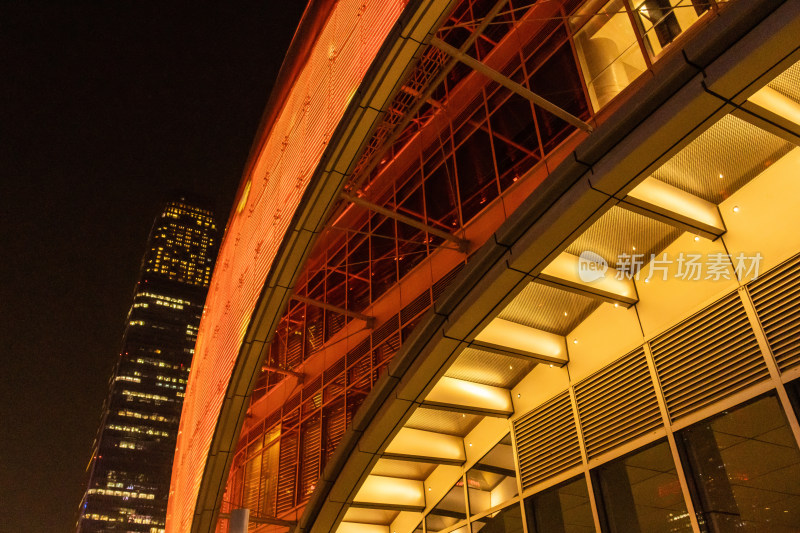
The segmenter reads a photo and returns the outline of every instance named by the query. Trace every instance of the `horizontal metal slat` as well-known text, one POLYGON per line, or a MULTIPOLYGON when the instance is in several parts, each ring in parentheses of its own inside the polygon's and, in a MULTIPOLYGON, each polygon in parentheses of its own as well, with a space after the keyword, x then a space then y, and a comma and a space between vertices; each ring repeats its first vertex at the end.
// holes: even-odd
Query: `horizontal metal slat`
POLYGON ((768 376, 768 372, 749 321, 737 293, 733 292, 653 340, 651 345, 655 366, 670 416, 673 420, 732 394, 768 376))
POLYGON ((567 392, 565 391, 527 414, 515 422, 514 428, 523 487, 527 487, 539 481, 566 469, 580 462, 580 450, 570 400, 567 392))

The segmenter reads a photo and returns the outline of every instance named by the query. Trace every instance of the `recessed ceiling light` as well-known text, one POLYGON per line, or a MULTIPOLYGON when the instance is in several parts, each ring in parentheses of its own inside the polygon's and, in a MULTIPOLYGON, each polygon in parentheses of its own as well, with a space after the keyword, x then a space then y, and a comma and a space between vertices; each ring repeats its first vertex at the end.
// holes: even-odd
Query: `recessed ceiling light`
POLYGON ((636 248, 635 245, 634 247, 633 245, 632 248, 635 252, 636 248))
POLYGON ((720 173, 718 177, 720 178, 718 179, 723 179, 723 177, 724 177, 722 173, 720 173))
POLYGON ((509 369, 513 369, 513 365, 509 365, 509 369))
POLYGON ((568 316, 568 312, 565 311, 564 314, 564 316, 568 316))
POLYGON ((576 340, 575 338, 573 341, 573 344, 577 344, 578 342, 577 338, 576 340))
POLYGON ((736 213, 738 213, 740 210, 739 206, 734 206, 733 208, 733 212, 736 213))
POLYGON ((469 446, 471 447, 474 445, 471 443, 469 443, 469 446))
POLYGON ((614 307, 617 308, 619 307, 619 304, 618 303, 614 303, 614 307))
POLYGON ((551 364, 549 366, 550 368, 554 368, 552 367, 555 365, 551 364))
POLYGON ((700 238, 699 236, 695 236, 694 239, 695 242, 699 242, 700 238))
POLYGON ((650 279, 649 277, 647 278, 645 278, 644 282, 647 283, 649 283, 650 279))
POLYGON ((520 392, 519 394, 518 392, 517 397, 520 398, 521 396, 520 392))

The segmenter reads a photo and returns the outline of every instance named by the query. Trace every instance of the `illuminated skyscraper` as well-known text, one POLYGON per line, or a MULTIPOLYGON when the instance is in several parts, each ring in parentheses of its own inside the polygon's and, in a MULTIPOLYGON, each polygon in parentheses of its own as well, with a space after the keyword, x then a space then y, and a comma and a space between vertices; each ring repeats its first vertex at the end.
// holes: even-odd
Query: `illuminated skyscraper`
POLYGON ((216 224, 211 210, 185 195, 179 195, 165 203, 151 230, 125 328, 121 353, 110 380, 108 394, 89 466, 90 478, 81 506, 77 527, 78 532, 110 531, 163 532, 173 455, 186 382, 194 350, 195 341, 217 249, 216 224))

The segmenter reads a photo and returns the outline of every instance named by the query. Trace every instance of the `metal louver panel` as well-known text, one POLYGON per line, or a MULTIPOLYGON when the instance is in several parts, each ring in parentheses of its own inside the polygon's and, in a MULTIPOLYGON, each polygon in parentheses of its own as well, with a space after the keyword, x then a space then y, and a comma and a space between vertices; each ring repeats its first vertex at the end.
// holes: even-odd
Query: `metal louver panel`
POLYGON ((323 412, 323 424, 322 447, 324 454, 323 460, 324 464, 330 459, 346 430, 346 419, 345 404, 342 398, 340 400, 326 407, 323 412))
POLYGON ((767 339, 779 369, 785 371, 800 364, 800 255, 797 255, 749 284, 748 288, 767 339))
POLYGON ((674 420, 768 377, 768 371, 738 295, 734 292, 665 333, 651 341, 651 348, 670 417, 674 420))
POLYGON ((321 444, 321 418, 318 414, 303 423, 301 434, 301 442, 299 472, 297 493, 298 491, 298 504, 307 501, 314 489, 320 476, 321 444))
POLYGON ((432 285, 432 298, 434 302, 443 294, 447 287, 461 271, 464 265, 462 262, 452 269, 440 279, 432 285))
POLYGON ((529 488, 538 482, 580 464, 581 458, 579 444, 569 394, 565 391, 514 422, 514 428, 520 465, 521 478, 523 489, 529 488))
POLYGON ((394 315, 372 333, 372 343, 373 347, 378 345, 393 333, 399 330, 399 315, 394 315))
POLYGON ((281 435, 280 442, 277 493, 277 507, 276 512, 279 515, 293 508, 295 504, 295 486, 297 471, 298 433, 295 431, 281 435))
POLYGON ((250 509, 258 509, 259 495, 259 490, 261 483, 261 474, 262 458, 260 454, 252 458, 246 463, 245 467, 243 496, 242 503, 243 507, 250 509))
POLYGON ((621 444, 655 429, 663 425, 643 349, 639 348, 614 362, 575 385, 576 401, 588 457, 595 457, 621 444))
POLYGON ((401 310, 400 317, 402 323, 405 324, 425 310, 431 305, 431 297, 430 292, 426 290, 413 300, 401 310))

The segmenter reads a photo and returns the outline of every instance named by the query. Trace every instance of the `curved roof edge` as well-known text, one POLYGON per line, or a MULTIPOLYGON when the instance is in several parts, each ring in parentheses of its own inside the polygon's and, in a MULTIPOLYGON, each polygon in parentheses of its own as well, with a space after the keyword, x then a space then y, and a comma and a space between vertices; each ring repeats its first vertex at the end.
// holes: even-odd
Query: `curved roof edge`
MULTIPOLYGON (((315 43, 320 35, 337 0, 309 0, 294 34, 272 87, 267 103, 259 121, 255 136, 249 152, 235 197, 239 198, 261 152, 268 136, 279 115, 279 112, 285 103, 295 80, 306 63, 315 43)), ((233 215, 236 208, 236 202, 231 209, 229 220, 233 215)))

